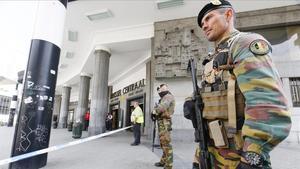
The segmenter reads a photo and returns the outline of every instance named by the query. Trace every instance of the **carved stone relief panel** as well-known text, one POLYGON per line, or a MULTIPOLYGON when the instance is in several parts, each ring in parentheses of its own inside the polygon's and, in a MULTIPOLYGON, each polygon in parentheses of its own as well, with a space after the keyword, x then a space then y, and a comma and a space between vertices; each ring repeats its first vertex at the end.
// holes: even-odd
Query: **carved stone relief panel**
POLYGON ((183 19, 161 22, 155 23, 154 52, 155 74, 155 78, 187 77, 189 74, 187 71, 188 62, 190 58, 195 58, 197 65, 197 75, 202 76, 203 68, 201 64, 203 60, 207 55, 210 50, 213 49, 213 45, 206 40, 200 29, 196 24, 195 18, 187 18, 183 19))

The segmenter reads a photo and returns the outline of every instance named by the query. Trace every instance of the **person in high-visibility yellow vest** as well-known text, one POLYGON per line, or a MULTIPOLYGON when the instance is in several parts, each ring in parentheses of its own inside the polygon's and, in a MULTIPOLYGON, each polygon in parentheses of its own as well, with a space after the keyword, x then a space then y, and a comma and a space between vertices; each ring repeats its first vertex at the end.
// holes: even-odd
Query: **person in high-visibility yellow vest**
POLYGON ((131 121, 133 124, 134 141, 134 142, 130 145, 135 146, 140 144, 141 132, 141 126, 144 122, 144 117, 142 109, 139 107, 139 103, 137 101, 133 101, 133 105, 135 109, 133 111, 131 115, 131 121))

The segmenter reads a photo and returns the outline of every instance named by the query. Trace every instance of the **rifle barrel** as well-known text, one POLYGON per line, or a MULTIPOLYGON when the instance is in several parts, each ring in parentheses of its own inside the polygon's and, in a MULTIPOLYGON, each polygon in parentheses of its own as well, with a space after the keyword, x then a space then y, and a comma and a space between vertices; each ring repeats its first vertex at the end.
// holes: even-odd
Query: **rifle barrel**
POLYGON ((156 129, 156 120, 154 120, 153 123, 153 130, 152 143, 152 152, 154 152, 155 141, 156 129))
POLYGON ((193 85, 193 89, 194 93, 193 94, 195 101, 195 109, 196 115, 197 127, 196 131, 197 131, 200 138, 199 137, 200 158, 200 165, 202 169, 209 169, 211 168, 209 152, 208 151, 208 141, 207 143, 208 137, 208 129, 206 120, 202 118, 202 113, 204 106, 204 104, 201 95, 199 91, 199 86, 198 88, 197 81, 196 70, 195 66, 194 59, 190 59, 189 62, 189 68, 191 72, 193 85))

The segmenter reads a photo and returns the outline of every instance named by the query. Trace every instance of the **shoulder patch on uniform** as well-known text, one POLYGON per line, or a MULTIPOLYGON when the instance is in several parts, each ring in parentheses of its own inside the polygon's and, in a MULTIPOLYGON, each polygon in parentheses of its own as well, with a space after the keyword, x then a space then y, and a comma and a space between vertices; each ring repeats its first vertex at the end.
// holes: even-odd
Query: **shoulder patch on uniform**
POLYGON ((259 39, 255 39, 257 40, 252 41, 249 47, 250 50, 253 54, 258 55, 264 55, 270 52, 270 48, 268 44, 265 40, 259 39))

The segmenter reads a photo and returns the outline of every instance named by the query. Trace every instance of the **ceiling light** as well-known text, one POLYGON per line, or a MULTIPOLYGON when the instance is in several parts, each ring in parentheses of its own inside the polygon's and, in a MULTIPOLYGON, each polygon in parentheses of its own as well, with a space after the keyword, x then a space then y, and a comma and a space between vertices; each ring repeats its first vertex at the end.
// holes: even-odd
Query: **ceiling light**
POLYGON ((113 16, 111 11, 108 9, 102 9, 104 10, 100 10, 88 13, 86 15, 90 21, 92 21, 104 19, 109 18, 113 16))
POLYGON ((179 6, 184 4, 184 1, 182 0, 157 0, 156 2, 158 10, 159 9, 169 8, 172 7, 179 6))
POLYGON ((65 57, 69 59, 72 59, 74 56, 74 52, 66 52, 66 56, 65 57))
POLYGON ((68 40, 71 41, 77 41, 78 39, 78 32, 76 31, 68 31, 68 40))

